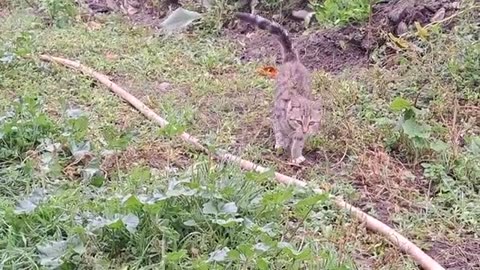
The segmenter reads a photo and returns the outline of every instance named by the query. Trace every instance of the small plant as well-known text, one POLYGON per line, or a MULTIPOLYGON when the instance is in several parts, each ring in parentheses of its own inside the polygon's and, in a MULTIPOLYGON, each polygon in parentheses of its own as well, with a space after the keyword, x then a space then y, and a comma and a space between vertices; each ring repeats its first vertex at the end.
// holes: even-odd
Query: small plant
POLYGON ((424 111, 418 109, 410 102, 398 96, 390 105, 390 109, 394 112, 401 113, 400 118, 397 122, 397 128, 400 132, 400 135, 396 143, 404 144, 408 151, 414 152, 416 159, 421 151, 428 150, 430 149, 431 139, 431 127, 428 125, 423 123, 418 119, 420 115, 424 114, 424 111))
POLYGON ((46 114, 42 112, 40 106, 41 102, 37 99, 32 97, 25 97, 16 101, 12 107, 12 109, 0 117, 0 159, 10 159, 23 157, 28 150, 32 150, 41 143, 41 140, 47 138, 56 132, 56 127, 53 122, 46 114))
POLYGON ((55 25, 59 27, 63 27, 67 25, 73 21, 77 13, 77 9, 75 3, 75 1, 71 0, 41 0, 40 8, 45 11, 49 19, 54 22, 55 25))
POLYGON ((339 26, 354 22, 360 22, 366 20, 369 16, 371 12, 371 4, 373 4, 371 0, 326 0, 321 3, 318 1, 312 1, 311 4, 315 12, 315 15, 318 22, 323 24, 339 26))

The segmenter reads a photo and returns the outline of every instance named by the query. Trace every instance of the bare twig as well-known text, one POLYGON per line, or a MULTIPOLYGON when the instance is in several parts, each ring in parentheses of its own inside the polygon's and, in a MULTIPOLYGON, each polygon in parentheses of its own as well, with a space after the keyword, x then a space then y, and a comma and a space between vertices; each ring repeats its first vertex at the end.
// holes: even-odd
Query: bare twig
MULTIPOLYGON (((366 224, 366 228, 383 235, 395 246, 412 257, 423 269, 434 270, 445 269, 410 241, 394 230, 375 218, 365 213, 359 209, 347 203, 340 198, 332 196, 335 205, 341 209, 347 211, 361 222, 366 224)), ((110 80, 106 76, 91 69, 77 62, 47 55, 40 55, 41 60, 58 63, 77 70, 95 78, 107 86, 113 92, 127 101, 149 119, 163 127, 169 123, 158 115, 139 100, 110 80)), ((226 161, 239 165, 242 169, 247 170, 261 172, 266 172, 270 170, 266 168, 222 151, 211 153, 208 149, 201 145, 197 139, 186 133, 183 133, 179 136, 184 140, 192 144, 199 149, 207 153, 212 154, 219 160, 226 161)), ((307 183, 291 177, 275 172, 275 177, 278 182, 288 185, 295 185, 301 187, 307 187, 307 183)), ((314 191, 318 193, 324 193, 319 189, 314 187, 314 191)))

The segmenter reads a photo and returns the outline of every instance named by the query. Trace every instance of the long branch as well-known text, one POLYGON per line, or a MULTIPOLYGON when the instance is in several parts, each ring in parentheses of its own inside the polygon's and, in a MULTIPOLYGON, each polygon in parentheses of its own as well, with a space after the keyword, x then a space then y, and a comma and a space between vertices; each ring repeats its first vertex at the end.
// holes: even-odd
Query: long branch
MULTIPOLYGON (((335 205, 339 208, 347 211, 361 222, 365 223, 367 228, 384 236, 395 246, 413 258, 423 269, 434 270, 445 270, 442 266, 425 253, 413 243, 385 224, 346 202, 341 198, 332 196, 335 205)), ((169 125, 167 121, 161 117, 139 100, 129 93, 113 82, 106 76, 97 72, 92 69, 77 62, 62 58, 45 55, 41 55, 40 59, 51 62, 55 62, 77 70, 96 79, 105 85, 113 92, 125 100, 147 117, 149 119, 155 122, 162 127, 169 125)), ((266 172, 270 169, 266 168, 222 151, 212 153, 198 141, 199 140, 189 134, 184 132, 179 136, 185 141, 193 145, 200 150, 213 155, 220 160, 230 162, 239 165, 242 169, 247 170, 261 172, 266 172)), ((307 183, 303 181, 275 172, 275 178, 278 182, 289 185, 291 184, 302 187, 306 187, 307 183)), ((318 193, 323 192, 319 189, 314 189, 318 193)))

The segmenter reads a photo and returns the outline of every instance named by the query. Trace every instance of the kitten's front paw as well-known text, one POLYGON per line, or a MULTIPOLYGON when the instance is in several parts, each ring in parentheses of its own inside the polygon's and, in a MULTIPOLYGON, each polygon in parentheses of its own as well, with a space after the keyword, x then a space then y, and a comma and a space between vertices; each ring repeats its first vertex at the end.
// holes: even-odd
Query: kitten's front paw
POLYGON ((299 164, 305 161, 306 160, 305 157, 301 156, 297 158, 292 160, 293 163, 295 164, 299 164))

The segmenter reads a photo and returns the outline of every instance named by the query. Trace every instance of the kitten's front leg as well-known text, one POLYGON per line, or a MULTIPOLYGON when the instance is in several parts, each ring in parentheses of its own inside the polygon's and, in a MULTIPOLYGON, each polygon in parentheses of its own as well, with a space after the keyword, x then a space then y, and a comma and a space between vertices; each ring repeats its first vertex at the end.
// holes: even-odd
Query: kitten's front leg
POLYGON ((296 164, 299 164, 306 160, 302 153, 304 145, 304 137, 300 135, 294 135, 292 139, 291 152, 292 162, 296 164))
POLYGON ((284 137, 286 136, 281 132, 281 129, 279 125, 278 120, 273 122, 273 128, 275 139, 275 149, 279 150, 282 149, 286 149, 288 146, 288 139, 284 137))

